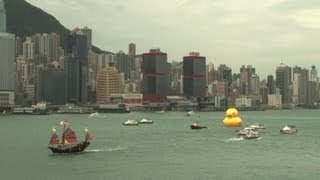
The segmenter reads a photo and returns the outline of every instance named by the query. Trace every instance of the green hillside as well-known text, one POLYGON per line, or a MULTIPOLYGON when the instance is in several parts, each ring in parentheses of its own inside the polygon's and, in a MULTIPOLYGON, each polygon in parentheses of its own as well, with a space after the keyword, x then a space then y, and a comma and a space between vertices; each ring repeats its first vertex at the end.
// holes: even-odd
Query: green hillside
MULTIPOLYGON (((36 33, 48 33, 55 32, 61 36, 61 45, 65 50, 67 46, 67 37, 70 31, 61 24, 56 18, 40 9, 32 5, 24 0, 4 0, 5 7, 7 15, 7 31, 16 35, 23 38, 26 36, 30 36, 36 33)), ((100 50, 98 47, 93 46, 93 51, 97 53, 111 53, 109 52, 100 50)))

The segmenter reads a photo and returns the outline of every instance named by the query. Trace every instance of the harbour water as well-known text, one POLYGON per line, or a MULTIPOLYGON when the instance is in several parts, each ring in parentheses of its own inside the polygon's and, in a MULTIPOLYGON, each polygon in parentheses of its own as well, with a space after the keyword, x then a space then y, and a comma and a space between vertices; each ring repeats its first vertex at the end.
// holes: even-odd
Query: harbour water
POLYGON ((185 116, 186 112, 167 112, 163 113, 149 112, 133 112, 126 114, 104 114, 106 117, 96 118, 91 118, 86 115, 57 114, 45 116, 20 116, 16 115, 0 116, 1 148, 0 162, 1 166, 0 179, 16 180, 53 180, 57 179, 80 180, 84 179, 101 180, 109 179, 114 180, 172 179, 176 180, 181 179, 275 179, 320 179, 320 155, 319 151, 320 145, 319 131, 320 127, 320 110, 283 110, 281 111, 256 111, 239 112, 244 123, 260 123, 265 125, 266 131, 260 139, 246 140, 237 137, 234 128, 225 128, 222 123, 224 116, 224 112, 217 112, 195 113, 189 117, 185 116), (84 153, 72 155, 53 155, 47 147, 52 127, 58 128, 57 124, 65 118, 70 121, 72 129, 76 131, 79 139, 84 139, 84 127, 88 128, 95 139, 84 153), (122 126, 123 122, 130 118, 141 120, 144 116, 148 116, 155 122, 151 124, 144 124, 137 126, 122 126), (283 135, 278 131, 286 124, 297 125, 298 133, 291 135, 283 135), (190 125, 199 117, 202 124, 209 129, 191 130, 190 125))

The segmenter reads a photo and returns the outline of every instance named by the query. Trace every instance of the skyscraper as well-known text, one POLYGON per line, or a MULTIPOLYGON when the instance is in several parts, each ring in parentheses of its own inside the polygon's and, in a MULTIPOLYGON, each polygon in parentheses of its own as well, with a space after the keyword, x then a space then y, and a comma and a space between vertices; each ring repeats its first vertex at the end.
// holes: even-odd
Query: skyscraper
POLYGON ((35 50, 34 43, 33 43, 31 38, 29 37, 27 37, 25 42, 23 44, 23 56, 27 59, 32 59, 34 58, 34 54, 35 50))
POLYGON ((88 75, 88 60, 87 37, 79 28, 75 28, 70 34, 68 40, 68 46, 67 51, 68 55, 67 68, 67 77, 68 81, 67 96, 68 102, 77 103, 87 103, 88 75))
POLYGON ((228 86, 230 86, 232 82, 232 69, 224 64, 220 64, 217 70, 218 81, 227 81, 228 86))
POLYGON ((96 91, 97 95, 96 96, 98 105, 99 104, 103 104, 110 103, 111 101, 110 97, 111 93, 121 93, 123 84, 121 75, 119 71, 114 67, 110 67, 100 70, 97 74, 97 84, 96 91))
POLYGON ((1 32, 0 33, 0 91, 15 91, 14 86, 15 60, 15 35, 7 33, 1 32))
POLYGON ((275 86, 275 81, 273 75, 268 75, 267 78, 267 84, 268 90, 268 94, 275 94, 276 87, 275 86))
POLYGON ((315 102, 319 99, 319 79, 317 71, 315 65, 312 65, 310 73, 310 81, 308 83, 308 87, 307 98, 308 104, 311 104, 315 102))
POLYGON ((292 92, 292 103, 296 105, 299 105, 304 103, 302 102, 301 101, 301 90, 302 78, 300 73, 294 73, 293 75, 292 92))
POLYGON ((128 54, 131 55, 135 56, 136 54, 136 45, 134 43, 130 43, 128 49, 128 54))
POLYGON ((59 35, 55 33, 51 33, 50 35, 49 33, 49 39, 50 47, 49 52, 50 50, 49 59, 49 60, 54 61, 58 61, 60 57, 60 35, 59 35))
POLYGON ((6 32, 6 12, 4 7, 4 3, 3 0, 0 0, 0 32, 6 32))
POLYGON ((276 70, 276 84, 277 88, 279 88, 281 96, 282 96, 282 103, 285 105, 289 105, 291 102, 291 76, 292 68, 288 66, 281 63, 281 64, 276 70))
POLYGON ((169 83, 168 75, 168 71, 167 54, 160 51, 160 49, 151 49, 148 53, 144 53, 143 56, 142 65, 141 69, 143 74, 142 87, 143 101, 146 102, 153 102, 158 103, 165 102, 167 99, 169 83))
POLYGON ((50 102, 55 105, 64 105, 66 102, 66 75, 65 70, 60 68, 56 68, 52 66, 49 66, 49 67, 41 71, 40 79, 41 89, 41 99, 45 101, 50 102))
POLYGON ((1 104, 12 105, 13 105, 14 99, 15 83, 14 79, 15 75, 15 55, 16 57, 15 50, 15 35, 7 33, 6 32, 6 12, 4 8, 4 4, 2 0, 0 0, 0 88, 1 96, 6 98, 4 99, 8 99, 7 102, 1 102, 1 104))
POLYGON ((217 72, 214 68, 214 64, 211 62, 210 61, 208 65, 206 65, 206 74, 207 72, 206 77, 207 84, 211 84, 214 80, 217 80, 217 72))
POLYGON ((306 104, 307 102, 307 86, 309 79, 309 70, 296 66, 294 67, 293 68, 293 81, 295 81, 295 74, 300 74, 300 76, 298 76, 300 79, 298 84, 300 85, 296 88, 299 88, 299 95, 298 93, 299 103, 302 104, 306 104))
POLYGON ((135 62, 135 60, 134 55, 126 54, 122 51, 119 51, 116 55, 116 67, 119 71, 124 73, 125 80, 129 80, 132 79, 133 75, 134 68, 135 62))
POLYGON ((189 52, 189 56, 184 56, 183 59, 183 92, 185 96, 190 97, 205 97, 206 93, 206 58, 198 53, 191 52, 190 54, 189 52))
MULTIPOLYGON (((217 70, 218 81, 222 82, 222 81, 226 82, 224 88, 225 86, 225 91, 226 101, 225 105, 228 106, 228 104, 233 103, 228 101, 232 99, 231 97, 229 98, 230 94, 231 96, 232 88, 231 86, 233 81, 232 73, 232 69, 224 64, 220 64, 217 70)), ((233 98, 234 100, 235 102, 235 98, 233 98)))
POLYGON ((60 57, 60 35, 59 35, 55 33, 47 34, 46 33, 40 34, 38 33, 32 36, 32 42, 34 43, 35 55, 45 55, 48 61, 58 61, 60 57))
POLYGON ((316 66, 315 65, 312 65, 311 69, 312 68, 310 72, 310 81, 317 82, 318 84, 319 80, 318 73, 317 74, 316 66))
POLYGON ((255 74, 255 68, 254 68, 250 65, 249 64, 246 68, 244 65, 240 68, 240 78, 239 93, 242 94, 249 95, 247 94, 252 94, 252 91, 254 91, 250 88, 252 88, 251 81, 253 74, 255 74))
POLYGON ((92 29, 88 28, 89 27, 85 27, 80 30, 86 35, 87 39, 87 46, 88 50, 92 50, 92 29))
POLYGON ((23 54, 23 43, 21 38, 20 37, 16 37, 16 46, 15 44, 16 48, 15 52, 16 50, 16 57, 17 57, 23 54))

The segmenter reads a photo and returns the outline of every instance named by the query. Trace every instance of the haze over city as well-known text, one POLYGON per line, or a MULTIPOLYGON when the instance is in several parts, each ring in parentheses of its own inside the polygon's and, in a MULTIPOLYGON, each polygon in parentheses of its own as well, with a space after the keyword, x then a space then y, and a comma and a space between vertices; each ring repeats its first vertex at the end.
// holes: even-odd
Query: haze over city
POLYGON ((253 65, 262 79, 269 74, 274 75, 276 67, 282 62, 290 66, 296 65, 310 69, 311 65, 316 65, 319 58, 317 48, 320 44, 318 31, 320 27, 320 2, 315 0, 308 1, 288 0, 276 0, 256 1, 244 0, 240 3, 236 0, 201 0, 197 1, 185 0, 167 0, 157 1, 137 0, 133 1, 125 0, 120 1, 100 0, 91 1, 77 0, 64 1, 60 0, 26 0, 30 3, 42 9, 57 18, 68 29, 87 26, 93 29, 93 44, 105 50, 117 53, 120 50, 127 51, 127 43, 134 42, 137 46, 137 53, 146 53, 150 48, 157 47, 168 54, 168 60, 181 61, 183 56, 187 55, 189 51, 197 51, 207 58, 207 62, 213 62, 216 68, 219 64, 227 64, 234 72, 238 72, 241 65, 253 65))

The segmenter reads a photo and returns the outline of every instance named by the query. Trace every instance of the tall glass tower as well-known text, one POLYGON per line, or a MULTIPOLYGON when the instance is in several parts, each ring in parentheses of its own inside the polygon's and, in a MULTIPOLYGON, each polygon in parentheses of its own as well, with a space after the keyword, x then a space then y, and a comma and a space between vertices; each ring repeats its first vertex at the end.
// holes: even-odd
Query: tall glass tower
POLYGON ((3 0, 0 0, 0 32, 6 32, 6 12, 4 7, 4 3, 3 0))
POLYGON ((6 13, 3 0, 0 0, 0 91, 13 91, 14 89, 14 72, 15 66, 14 68, 15 56, 15 35, 6 33, 6 13))
POLYGON ((167 54, 160 51, 160 49, 151 49, 149 53, 144 53, 143 56, 142 67, 141 67, 143 75, 142 88, 143 100, 144 102, 155 103, 162 103, 167 101, 168 90, 169 88, 168 73, 167 54))

